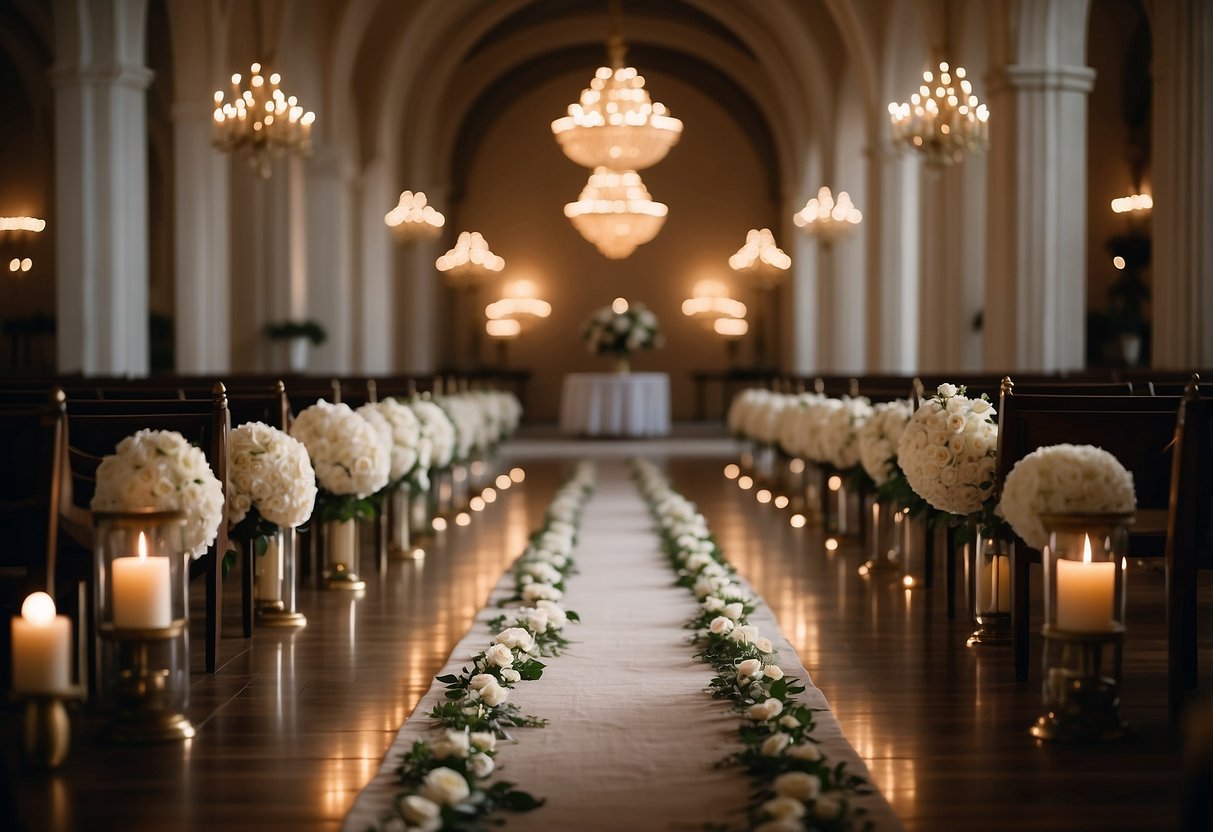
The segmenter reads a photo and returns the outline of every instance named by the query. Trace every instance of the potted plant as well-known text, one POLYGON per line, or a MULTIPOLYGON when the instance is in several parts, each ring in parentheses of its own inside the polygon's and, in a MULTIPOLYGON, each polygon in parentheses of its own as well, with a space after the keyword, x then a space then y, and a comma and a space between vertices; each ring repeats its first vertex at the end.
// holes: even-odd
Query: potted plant
POLYGON ((302 372, 307 368, 309 344, 318 346, 326 342, 327 334, 322 324, 314 319, 300 321, 288 320, 268 323, 265 328, 266 335, 272 341, 284 341, 288 343, 288 367, 293 372, 302 372))

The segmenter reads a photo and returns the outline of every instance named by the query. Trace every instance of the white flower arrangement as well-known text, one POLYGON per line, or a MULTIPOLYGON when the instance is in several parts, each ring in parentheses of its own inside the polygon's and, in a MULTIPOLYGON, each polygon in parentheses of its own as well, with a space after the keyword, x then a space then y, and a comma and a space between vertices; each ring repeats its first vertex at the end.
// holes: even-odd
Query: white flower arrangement
POLYGON ((231 429, 229 441, 228 481, 228 519, 230 527, 237 527, 253 509, 268 523, 281 528, 294 528, 307 521, 312 512, 317 492, 315 476, 306 447, 300 442, 279 429, 260 422, 250 422, 231 429))
POLYGON ((444 470, 452 464, 456 448, 456 432, 454 424, 444 410, 430 398, 421 397, 413 400, 408 404, 420 421, 422 439, 420 451, 421 461, 428 470, 444 470))
POLYGON ((583 324, 581 335, 590 353, 596 355, 611 355, 623 358, 636 352, 662 347, 663 339, 656 316, 642 303, 633 302, 622 312, 617 312, 610 306, 601 307, 583 324))
POLYGON ((858 432, 871 416, 873 409, 869 399, 861 397, 844 397, 838 400, 841 405, 828 410, 820 428, 819 444, 827 462, 840 471, 848 471, 860 464, 860 448, 858 438, 858 432))
POLYGON ((895 473, 898 443, 912 415, 910 403, 901 400, 876 404, 870 418, 859 428, 858 435, 860 461, 868 475, 878 487, 885 484, 895 473))
POLYGON ((1048 534, 1041 520, 1041 515, 1051 513, 1120 513, 1134 511, 1136 500, 1132 474, 1111 453, 1090 445, 1062 444, 1039 448, 1018 461, 1005 480, 997 511, 1027 544, 1041 551, 1048 544, 1048 534))
POLYGON ((435 402, 443 409, 454 428, 453 461, 457 463, 467 462, 484 439, 486 433, 477 408, 464 398, 457 396, 436 397, 435 402))
POLYGON ((186 519, 183 535, 183 546, 196 558, 201 557, 216 538, 224 513, 224 495, 222 486, 210 467, 202 450, 190 445, 180 433, 173 431, 141 430, 119 442, 114 454, 105 456, 96 472, 96 490, 89 506, 95 511, 132 511, 142 509, 185 511, 186 519))
POLYGON ((412 409, 394 399, 390 398, 380 402, 364 404, 355 412, 374 425, 391 448, 390 457, 389 481, 396 484, 408 477, 425 477, 426 469, 420 466, 421 423, 412 409))
POLYGON ((993 491, 997 442, 996 411, 986 398, 971 399, 965 395, 965 388, 941 383, 935 397, 925 400, 910 420, 898 442, 897 459, 911 488, 935 509, 956 515, 971 515, 980 512, 993 491))
POLYGON ((800 410, 797 445, 802 456, 811 461, 824 464, 832 464, 833 448, 828 441, 827 425, 830 421, 835 411, 844 408, 841 400, 819 395, 813 395, 805 398, 800 410))
POLYGON ((322 399, 304 410, 295 419, 290 433, 307 447, 320 489, 336 496, 351 496, 360 500, 381 489, 388 483, 391 463, 391 448, 377 429, 345 404, 332 404, 322 399))

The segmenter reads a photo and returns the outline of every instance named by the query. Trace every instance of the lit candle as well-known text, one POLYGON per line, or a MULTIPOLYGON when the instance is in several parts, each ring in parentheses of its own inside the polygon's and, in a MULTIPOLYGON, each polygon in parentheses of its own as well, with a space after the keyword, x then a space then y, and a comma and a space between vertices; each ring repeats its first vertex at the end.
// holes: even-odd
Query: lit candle
POLYGON ((1011 612, 1011 578, 1010 557, 1005 555, 995 555, 991 559, 983 577, 977 581, 978 595, 978 612, 1011 612))
POLYGON ((116 629, 160 629, 169 627, 172 622, 170 565, 168 557, 148 557, 145 533, 140 532, 138 546, 139 556, 116 558, 113 562, 113 624, 116 629))
POLYGON ((282 566, 283 554, 278 544, 278 535, 270 535, 267 539, 267 548, 265 552, 256 558, 257 563, 256 576, 257 583, 256 594, 258 599, 266 601, 282 601, 282 566))
POLYGON ((46 592, 35 592, 26 598, 21 608, 21 616, 12 618, 12 687, 16 694, 31 694, 66 693, 70 687, 71 625, 67 616, 57 615, 53 599, 46 592))
POLYGON ((1089 535, 1084 535, 1083 561, 1057 559, 1057 627, 1064 631, 1088 633, 1099 632, 1111 632, 1114 628, 1113 614, 1114 610, 1115 563, 1110 561, 1104 562, 1092 562, 1092 553, 1089 535))

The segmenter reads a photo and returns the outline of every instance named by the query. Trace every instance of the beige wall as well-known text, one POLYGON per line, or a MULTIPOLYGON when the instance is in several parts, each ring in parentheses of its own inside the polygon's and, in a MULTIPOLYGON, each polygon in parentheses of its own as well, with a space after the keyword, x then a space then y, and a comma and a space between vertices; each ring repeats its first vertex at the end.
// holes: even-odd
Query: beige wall
MULTIPOLYGON (((569 372, 610 370, 610 361, 589 355, 578 337, 581 324, 597 308, 620 296, 647 304, 658 316, 668 341, 664 349, 639 355, 632 364, 634 370, 668 372, 671 377, 674 419, 690 419, 693 402, 689 371, 724 366, 725 346, 717 337, 681 315, 680 305, 698 279, 713 278, 727 281, 733 295, 753 305, 738 277, 728 269, 726 260, 742 243, 749 227, 776 224, 777 218, 756 153, 736 122, 709 95, 670 76, 646 72, 647 87, 685 123, 683 139, 663 162, 641 174, 653 198, 669 205, 669 216, 659 236, 622 262, 605 259, 574 230, 562 212, 564 203, 576 199, 589 173, 563 157, 548 128, 591 77, 588 71, 557 76, 519 97, 490 128, 474 157, 464 200, 453 208, 452 232, 478 229, 507 263, 501 279, 482 290, 486 303, 509 280, 531 279, 554 308, 552 317, 538 322, 509 346, 510 365, 534 371, 527 405, 532 419, 556 419, 562 377, 569 372)), ((462 324, 455 349, 466 350, 466 323, 462 324)), ((485 344, 481 355, 492 360, 491 345, 485 344)))

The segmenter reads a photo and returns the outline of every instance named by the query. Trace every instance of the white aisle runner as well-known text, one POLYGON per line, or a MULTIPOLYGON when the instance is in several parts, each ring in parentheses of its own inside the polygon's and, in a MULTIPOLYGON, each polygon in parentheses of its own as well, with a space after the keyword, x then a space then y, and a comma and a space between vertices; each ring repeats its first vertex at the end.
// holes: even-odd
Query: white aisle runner
MULTIPOLYGON (((715 769, 712 763, 739 749, 736 732, 740 721, 724 701, 712 699, 704 690, 711 677, 710 666, 694 660, 682 624, 697 611, 692 595, 674 583, 653 522, 622 462, 600 463, 598 488, 585 510, 575 560, 581 572, 569 579, 563 606, 581 613, 582 624, 570 624, 564 633, 574 642, 567 654, 548 660, 542 680, 517 685, 510 698, 527 714, 550 719, 548 728, 516 730, 517 743, 499 745, 498 775, 548 803, 528 814, 501 813, 510 830, 700 830, 706 822, 741 821, 749 790, 749 780, 738 768, 715 769)), ((435 682, 390 749, 380 773, 359 797, 343 828, 350 832, 364 832, 397 792, 394 772, 400 756, 416 739, 434 736, 426 715, 442 697, 444 686, 435 682)), ((785 672, 807 682, 806 705, 825 708, 826 703, 764 606, 749 618, 773 641, 785 672)), ((456 671, 491 641, 485 622, 500 613, 493 605, 508 586, 503 580, 440 675, 456 671)), ((831 761, 847 761, 850 771, 866 776, 866 770, 829 712, 818 714, 816 736, 831 761)), ((901 828, 890 808, 878 794, 860 799, 879 830, 901 828)))

